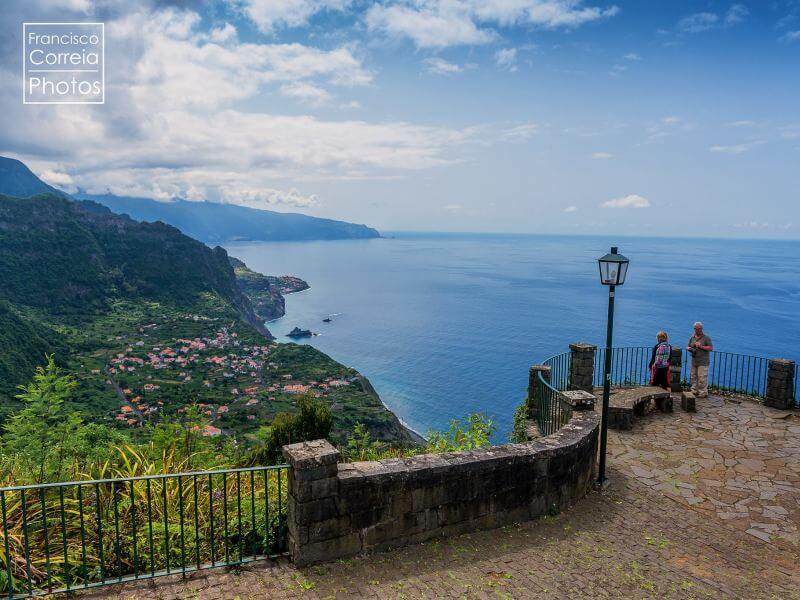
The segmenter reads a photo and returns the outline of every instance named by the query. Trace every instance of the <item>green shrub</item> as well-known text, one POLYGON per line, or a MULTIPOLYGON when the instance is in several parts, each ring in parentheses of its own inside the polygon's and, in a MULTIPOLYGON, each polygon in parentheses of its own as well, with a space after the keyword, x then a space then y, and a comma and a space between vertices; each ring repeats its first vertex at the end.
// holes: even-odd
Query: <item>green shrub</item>
POLYGON ((244 460, 247 465, 257 465, 274 464, 281 461, 281 449, 284 445, 317 439, 328 439, 333 423, 332 417, 329 407, 323 401, 311 396, 305 395, 299 397, 297 401, 298 410, 295 414, 283 412, 277 414, 270 425, 259 429, 255 435, 257 445, 244 460))
POLYGON ((468 415, 465 427, 460 420, 452 420, 448 432, 442 432, 430 431, 428 437, 426 451, 432 453, 465 451, 483 447, 490 445, 490 438, 496 430, 492 420, 484 414, 478 413, 468 415))
POLYGON ((527 435, 525 429, 526 421, 529 417, 529 410, 526 402, 524 402, 518 406, 514 413, 513 420, 513 427, 510 436, 510 441, 514 443, 524 443, 528 441, 527 435))

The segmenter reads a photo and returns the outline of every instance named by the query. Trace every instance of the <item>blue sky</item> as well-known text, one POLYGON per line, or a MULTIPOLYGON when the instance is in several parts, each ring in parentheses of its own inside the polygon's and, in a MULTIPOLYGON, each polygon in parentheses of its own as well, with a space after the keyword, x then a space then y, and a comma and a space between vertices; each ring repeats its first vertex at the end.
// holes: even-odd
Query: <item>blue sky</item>
POLYGON ((218 0, 214 1, 12 0, 0 19, 0 107, 7 119, 0 131, 0 153, 22 159, 47 181, 70 190, 231 203, 366 222, 384 230, 441 230, 800 238, 800 100, 800 1, 791 0, 748 1, 411 0, 379 3, 344 0, 218 0), (20 49, 22 21, 96 21, 106 22, 106 104, 101 106, 23 106, 20 99, 20 49))

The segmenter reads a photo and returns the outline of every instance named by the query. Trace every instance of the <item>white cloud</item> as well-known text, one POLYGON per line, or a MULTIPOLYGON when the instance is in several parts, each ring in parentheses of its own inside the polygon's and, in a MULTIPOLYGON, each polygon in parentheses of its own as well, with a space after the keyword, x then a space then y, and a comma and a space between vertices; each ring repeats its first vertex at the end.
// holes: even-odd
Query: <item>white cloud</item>
POLYGON ((536 124, 513 122, 456 127, 417 124, 409 121, 319 117, 299 111, 286 115, 270 109, 270 94, 281 94, 313 104, 326 101, 339 108, 359 108, 357 101, 334 103, 341 90, 372 83, 372 75, 363 65, 356 45, 322 49, 299 43, 258 43, 246 41, 224 22, 209 32, 196 12, 174 8, 152 9, 148 5, 119 4, 129 10, 106 20, 108 64, 115 67, 107 73, 107 102, 102 111, 86 106, 22 106, 17 93, 19 84, 16 62, 0 69, 0 105, 4 118, 0 134, 0 149, 27 162, 59 187, 168 200, 176 197, 257 206, 314 206, 318 200, 308 187, 313 182, 356 179, 390 179, 467 160, 475 148, 526 141, 536 133, 536 124))
POLYGON ((208 36, 199 32, 200 17, 196 13, 169 9, 151 13, 134 13, 106 24, 107 34, 116 44, 107 50, 108 60, 116 65, 111 86, 124 84, 126 93, 136 104, 157 106, 163 111, 174 109, 210 110, 252 96, 267 85, 303 82, 320 85, 352 86, 369 84, 373 78, 350 48, 345 47, 323 50, 297 43, 283 44, 237 43, 229 37, 225 46, 208 40, 208 36))
POLYGON ((281 205, 303 208, 313 207, 320 204, 316 195, 304 195, 292 188, 287 191, 259 188, 246 188, 238 187, 221 189, 219 193, 220 200, 224 203, 233 204, 259 209, 266 209, 281 205))
POLYGON ((796 30, 794 31, 789 31, 779 38, 781 42, 788 42, 786 43, 800 41, 800 30, 796 30))
POLYGON ((459 204, 454 203, 446 205, 442 208, 450 212, 458 212, 462 210, 463 210, 463 206, 459 204))
POLYGON ((437 57, 431 57, 433 58, 428 58, 423 61, 428 72, 441 75, 450 75, 462 73, 467 69, 475 67, 471 64, 463 65, 452 63, 437 57))
POLYGON ((658 143, 662 142, 666 139, 681 133, 685 133, 693 130, 695 126, 694 123, 687 121, 681 117, 677 116, 671 115, 654 122, 649 123, 646 129, 646 143, 658 143))
POLYGON ((479 29, 469 14, 459 8, 453 9, 443 9, 397 5, 388 6, 376 4, 368 10, 365 18, 369 31, 382 32, 392 37, 409 37, 419 48, 439 48, 456 45, 488 43, 496 37, 493 31, 479 29))
POLYGON ((513 141, 524 141, 534 136, 538 131, 538 126, 534 123, 526 123, 517 125, 505 130, 501 133, 501 137, 506 140, 513 141))
POLYGON ((67 173, 56 170, 49 169, 42 171, 38 176, 47 183, 69 193, 74 193, 78 191, 78 189, 72 177, 67 173))
MULTIPOLYGON (((574 28, 586 23, 614 16, 620 11, 616 5, 603 8, 594 6, 583 6, 583 0, 471 0, 463 3, 471 5, 476 16, 480 21, 495 22, 501 26, 516 25, 533 25, 548 28, 574 28)), ((442 4, 448 0, 441 0, 442 4)))
POLYGON ((739 120, 727 123, 726 122, 725 126, 730 127, 751 127, 756 125, 756 122, 751 120, 739 120))
POLYGON ((305 25, 312 16, 319 12, 327 10, 340 11, 344 10, 351 4, 351 0, 242 0, 241 4, 245 13, 257 26, 262 32, 269 33, 279 27, 297 27, 305 25))
POLYGON ((616 77, 620 75, 624 72, 628 70, 628 65, 614 64, 609 71, 609 75, 616 77))
POLYGON ((330 101, 330 95, 326 90, 307 82, 300 81, 283 84, 280 88, 281 93, 286 96, 294 98, 313 105, 319 105, 330 101))
POLYGON ((750 150, 754 147, 766 142, 762 140, 758 140, 754 141, 730 145, 713 145, 709 148, 710 152, 717 153, 739 154, 744 153, 750 150))
POLYGON ((573 213, 578 211, 579 210, 577 206, 571 205, 566 207, 563 210, 564 213, 573 213))
POLYGON ((393 37, 406 37, 422 48, 443 47, 455 45, 488 43, 496 38, 498 34, 490 27, 533 26, 548 28, 575 28, 585 23, 615 16, 619 9, 615 6, 605 7, 583 6, 583 0, 403 0, 391 5, 375 4, 367 11, 365 19, 368 29, 373 32, 380 32, 393 37))
POLYGON ((749 221, 749 222, 738 223, 734 225, 735 228, 744 229, 762 230, 770 227, 770 224, 767 222, 749 221))
POLYGON ((606 152, 595 152, 590 156, 594 159, 610 159, 614 157, 614 155, 610 153, 606 152))
POLYGON ((638 61, 642 60, 641 56, 635 53, 629 53, 623 56, 624 59, 630 61, 638 61))
POLYGON ((494 56, 497 65, 500 67, 513 72, 517 70, 516 62, 517 58, 517 48, 505 48, 496 51, 494 56))
POLYGON ((796 123, 792 123, 778 128, 779 134, 781 138, 791 140, 800 139, 800 122, 796 123))
POLYGON ((719 17, 716 13, 702 12, 686 16, 678 22, 678 29, 687 33, 699 33, 714 28, 719 23, 719 17))
POLYGON ((224 43, 233 40, 237 37, 237 30, 231 23, 225 23, 225 25, 211 30, 208 35, 209 40, 216 43, 224 43))
POLYGON ((648 199, 635 194, 631 194, 623 197, 606 201, 600 204, 600 207, 606 209, 638 209, 649 208, 651 205, 648 199))
POLYGON ((737 24, 741 22, 749 15, 749 11, 745 5, 736 3, 730 6, 724 18, 724 24, 728 26, 737 24))
POLYGON ((29 4, 38 5, 45 9, 52 10, 50 11, 61 9, 69 11, 87 13, 92 9, 92 4, 91 0, 29 0, 29 4))
MULTIPOLYGON (((107 48, 107 60, 116 67, 108 75, 108 102, 102 112, 83 106, 20 106, 17 72, 0 68, 0 105, 4 112, 0 147, 24 160, 60 187, 75 186, 92 193, 112 193, 168 200, 176 197, 253 205, 312 206, 317 200, 303 188, 308 182, 338 179, 391 178, 464 160, 471 147, 527 138, 535 129, 529 124, 484 125, 458 128, 421 125, 403 121, 325 120, 308 114, 282 115, 256 109, 252 101, 269 89, 313 103, 332 98, 329 88, 368 84, 371 78, 350 46, 325 50, 299 44, 243 43, 224 25, 216 39, 225 39, 225 45, 213 41, 207 32, 199 32, 200 18, 195 12, 166 9, 130 13, 106 22, 107 35, 116 42, 107 48)), ((354 100, 341 106, 358 108, 354 100)))
POLYGON ((731 5, 727 11, 721 15, 710 12, 701 12, 689 15, 681 19, 677 25, 677 29, 685 33, 699 33, 718 28, 726 27, 730 27, 742 22, 749 13, 749 10, 742 4, 737 3, 731 5))

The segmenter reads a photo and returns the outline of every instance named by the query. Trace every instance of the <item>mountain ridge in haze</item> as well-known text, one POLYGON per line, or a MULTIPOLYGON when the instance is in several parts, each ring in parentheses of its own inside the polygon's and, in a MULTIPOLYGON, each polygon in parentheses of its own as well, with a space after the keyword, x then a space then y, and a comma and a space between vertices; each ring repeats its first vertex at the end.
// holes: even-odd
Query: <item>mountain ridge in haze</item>
POLYGON ((116 213, 125 214, 138 221, 151 222, 160 221, 177 228, 187 235, 207 243, 218 243, 228 241, 295 241, 365 239, 381 237, 378 231, 365 225, 311 216, 298 213, 285 213, 206 201, 189 201, 178 199, 166 203, 146 198, 127 197, 110 194, 96 195, 81 193, 71 195, 44 182, 19 160, 0 156, 0 194, 23 198, 43 193, 52 193, 67 199, 90 200, 107 207, 116 213))
POLYGON ((178 228, 189 236, 208 242, 220 243, 226 241, 303 241, 322 240, 367 239, 381 237, 378 231, 365 225, 310 216, 298 213, 284 213, 229 204, 180 200, 165 202, 142 198, 116 196, 111 194, 101 195, 77 194, 77 198, 90 200, 105 205, 115 212, 128 215, 135 219, 143 221, 162 221, 178 228))

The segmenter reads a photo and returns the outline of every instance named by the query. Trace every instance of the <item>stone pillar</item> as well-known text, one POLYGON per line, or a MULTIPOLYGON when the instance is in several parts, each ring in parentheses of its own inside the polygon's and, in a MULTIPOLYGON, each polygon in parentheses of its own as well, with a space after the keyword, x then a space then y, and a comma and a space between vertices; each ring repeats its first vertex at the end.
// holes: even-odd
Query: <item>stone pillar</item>
POLYGON ((287 509, 289 551, 293 561, 300 566, 353 554, 360 548, 360 540, 356 539, 352 547, 341 548, 342 540, 335 535, 338 524, 338 469, 339 451, 326 440, 317 440, 283 446, 282 454, 289 465, 287 509))
POLYGON ((673 346, 671 354, 670 379, 670 384, 671 392, 676 393, 681 393, 682 391, 681 377, 682 369, 682 348, 673 346))
POLYGON ((546 365, 532 365, 529 370, 529 377, 528 392, 526 402, 528 409, 528 418, 535 419, 538 417, 538 399, 536 394, 537 386, 537 380, 539 373, 542 373, 542 378, 546 381, 550 382, 551 367, 546 365))
POLYGON ((787 359, 775 358, 777 359, 770 359, 768 363, 767 386, 764 405, 783 410, 790 408, 793 404, 795 399, 794 395, 795 385, 794 381, 796 369, 794 361, 787 359))
POLYGON ((595 361, 596 346, 588 343, 579 342, 570 344, 571 357, 570 372, 570 389, 581 390, 591 393, 593 392, 594 361, 595 361))

